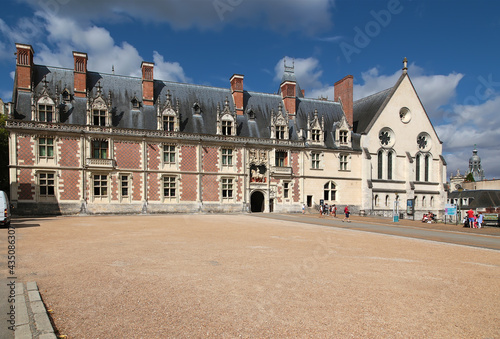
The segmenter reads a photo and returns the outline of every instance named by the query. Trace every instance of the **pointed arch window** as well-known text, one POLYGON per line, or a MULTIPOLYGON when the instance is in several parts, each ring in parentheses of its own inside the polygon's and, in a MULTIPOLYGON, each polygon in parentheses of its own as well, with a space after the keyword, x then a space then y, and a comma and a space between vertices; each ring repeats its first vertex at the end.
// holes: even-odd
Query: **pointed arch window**
POLYGON ((417 154, 415 160, 415 164, 416 168, 415 169, 415 179, 416 181, 420 181, 420 164, 421 158, 420 154, 417 154))
POLYGON ((377 177, 378 179, 382 179, 383 177, 383 153, 381 150, 378 152, 377 165, 377 177))
POLYGON ((392 180, 393 164, 393 152, 389 151, 387 157, 387 178, 388 180, 392 180))
POLYGON ((428 153, 426 156, 425 154, 424 167, 424 181, 427 182, 429 181, 429 172, 430 160, 430 156, 428 153))

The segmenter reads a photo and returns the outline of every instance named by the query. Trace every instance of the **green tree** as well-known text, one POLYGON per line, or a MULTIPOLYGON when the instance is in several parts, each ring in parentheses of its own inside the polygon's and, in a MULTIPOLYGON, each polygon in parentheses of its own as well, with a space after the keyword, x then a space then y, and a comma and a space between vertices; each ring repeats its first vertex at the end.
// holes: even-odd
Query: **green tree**
POLYGON ((5 127, 7 116, 0 113, 0 190, 5 191, 8 195, 10 191, 9 187, 10 183, 9 178, 9 167, 8 169, 9 161, 9 133, 5 127))
POLYGON ((466 176, 465 181, 468 182, 475 182, 475 180, 472 173, 470 173, 466 176))

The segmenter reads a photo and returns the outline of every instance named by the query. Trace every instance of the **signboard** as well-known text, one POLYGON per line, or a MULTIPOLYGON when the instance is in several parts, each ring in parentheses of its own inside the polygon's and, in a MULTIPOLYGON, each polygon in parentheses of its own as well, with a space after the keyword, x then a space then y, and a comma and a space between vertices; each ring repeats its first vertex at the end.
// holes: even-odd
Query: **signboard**
POLYGON ((407 199, 407 214, 412 215, 414 214, 414 199, 407 199))
POLYGON ((448 216, 453 216, 457 215, 457 206, 454 204, 445 204, 445 215, 448 216))
POLYGON ((484 213, 483 216, 483 224, 486 225, 495 226, 499 226, 499 215, 495 213, 484 213))

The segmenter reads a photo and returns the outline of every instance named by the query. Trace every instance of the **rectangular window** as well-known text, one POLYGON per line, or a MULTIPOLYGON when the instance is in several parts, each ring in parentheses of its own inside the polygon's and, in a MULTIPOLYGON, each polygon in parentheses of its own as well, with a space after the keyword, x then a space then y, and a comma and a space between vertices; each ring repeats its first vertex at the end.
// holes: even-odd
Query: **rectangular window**
POLYGON ((283 151, 276 151, 275 156, 275 166, 278 167, 283 167, 287 166, 287 152, 283 151))
POLYGON ((233 196, 233 179, 229 178, 222 178, 222 195, 223 199, 231 199, 233 196))
POLYGON ((233 162, 233 150, 231 149, 224 149, 223 147, 222 152, 222 165, 225 166, 232 166, 233 162))
POLYGON ((281 139, 279 140, 285 139, 285 126, 276 126, 276 139, 281 139))
POLYGON ((232 135, 232 121, 229 121, 225 120, 227 121, 222 121, 222 135, 232 135))
POLYGON ((92 143, 92 154, 94 159, 106 159, 108 158, 107 153, 108 155, 108 141, 100 140, 93 140, 92 143))
POLYGON ((283 196, 285 199, 289 197, 289 187, 290 183, 288 182, 284 182, 283 185, 283 196))
POLYGON ((53 157, 54 155, 54 139, 52 138, 39 138, 38 142, 39 148, 39 156, 42 157, 53 157))
POLYGON ((163 130, 166 131, 174 131, 174 116, 163 116, 163 130))
POLYGON ((348 143, 348 131, 342 130, 343 131, 339 131, 339 142, 344 145, 348 143))
POLYGON ((167 198, 172 198, 176 196, 176 177, 172 176, 167 176, 163 178, 163 196, 167 198))
POLYGON ((106 197, 108 193, 108 184, 107 175, 94 175, 93 178, 94 196, 99 197, 106 197))
POLYGON ((317 129, 313 129, 312 132, 312 141, 320 141, 320 139, 321 131, 317 129))
POLYGON ((43 197, 51 197, 55 195, 55 177, 54 173, 39 173, 39 178, 40 196, 43 197))
POLYGON ((39 105, 39 121, 46 122, 53 122, 53 106, 51 105, 39 105))
POLYGON ((93 125, 98 126, 106 126, 106 110, 102 110, 94 109, 93 112, 93 125))
POLYGON ((312 164, 312 168, 315 169, 319 169, 320 167, 320 154, 318 153, 313 153, 311 154, 312 164))
POLYGON ((341 171, 345 171, 348 170, 348 155, 340 155, 339 157, 340 165, 340 169, 341 171))
POLYGON ((121 196, 124 197, 128 197, 129 195, 129 176, 127 175, 121 175, 120 179, 121 185, 121 196))
POLYGON ((164 145, 163 150, 163 162, 166 163, 171 164, 175 164, 176 162, 176 146, 174 145, 164 145))

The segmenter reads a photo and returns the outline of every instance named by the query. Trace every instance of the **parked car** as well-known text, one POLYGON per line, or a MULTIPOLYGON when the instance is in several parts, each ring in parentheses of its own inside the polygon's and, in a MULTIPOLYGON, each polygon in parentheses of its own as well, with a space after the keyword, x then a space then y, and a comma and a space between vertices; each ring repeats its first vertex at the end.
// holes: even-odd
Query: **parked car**
POLYGON ((3 191, 0 191, 0 212, 1 210, 0 219, 0 225, 9 226, 11 221, 11 214, 10 205, 7 194, 3 191))

